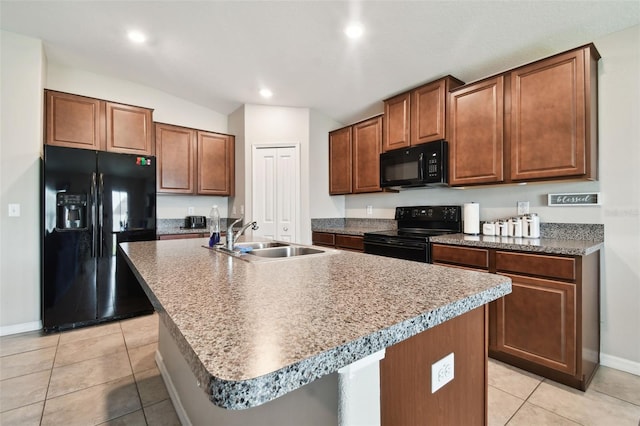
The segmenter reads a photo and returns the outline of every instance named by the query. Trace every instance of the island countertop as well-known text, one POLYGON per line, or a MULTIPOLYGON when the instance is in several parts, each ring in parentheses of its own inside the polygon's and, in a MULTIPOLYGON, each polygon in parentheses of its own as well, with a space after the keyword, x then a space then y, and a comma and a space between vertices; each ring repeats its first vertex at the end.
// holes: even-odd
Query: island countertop
POLYGON ((323 248, 328 254, 258 263, 251 263, 202 247, 207 239, 188 239, 126 243, 120 244, 136 275, 202 387, 215 405, 230 409, 241 409, 259 405, 298 388, 338 369, 505 295, 511 292, 511 280, 503 276, 364 254, 323 248))

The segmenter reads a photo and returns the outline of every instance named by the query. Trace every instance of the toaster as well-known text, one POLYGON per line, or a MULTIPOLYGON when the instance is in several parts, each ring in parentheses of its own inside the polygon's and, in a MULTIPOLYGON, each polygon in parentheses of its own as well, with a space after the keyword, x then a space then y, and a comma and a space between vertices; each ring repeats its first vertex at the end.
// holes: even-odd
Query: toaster
POLYGON ((187 228, 206 228, 206 220, 205 216, 186 216, 185 220, 185 224, 184 227, 187 228))

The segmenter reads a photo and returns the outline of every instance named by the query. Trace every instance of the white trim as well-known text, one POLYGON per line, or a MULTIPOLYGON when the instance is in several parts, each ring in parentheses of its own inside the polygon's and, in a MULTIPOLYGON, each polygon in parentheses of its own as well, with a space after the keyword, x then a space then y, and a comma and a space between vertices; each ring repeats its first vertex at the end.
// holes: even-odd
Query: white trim
POLYGON ((180 421, 183 426, 193 426, 182 403, 178 393, 169 373, 164 363, 163 358, 158 349, 155 354, 156 363, 163 379, 177 415, 180 421))
POLYGON ((4 336, 26 332, 41 330, 42 328, 42 321, 38 320, 39 321, 35 321, 26 323, 17 324, 6 326, 0 326, 0 336, 4 336))
POLYGON ((600 363, 601 365, 640 376, 640 362, 630 360, 602 353, 600 355, 600 363))

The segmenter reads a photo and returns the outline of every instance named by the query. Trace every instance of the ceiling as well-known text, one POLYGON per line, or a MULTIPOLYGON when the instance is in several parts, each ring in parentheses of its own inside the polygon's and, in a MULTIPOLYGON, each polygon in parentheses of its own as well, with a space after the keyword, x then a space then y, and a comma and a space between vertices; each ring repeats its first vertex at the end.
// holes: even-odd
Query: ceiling
POLYGON ((547 56, 591 42, 599 37, 640 23, 640 2, 636 1, 313 1, 2 1, 0 5, 0 26, 5 30, 41 39, 49 62, 136 82, 158 89, 227 115, 243 104, 265 104, 313 108, 343 123, 351 122, 381 110, 381 100, 409 88, 448 74, 468 82, 547 56), (348 39, 343 31, 348 22, 356 20, 364 25, 365 33, 359 40, 348 39), (133 45, 125 36, 130 29, 140 29, 150 38, 145 45, 133 45), (265 101, 257 92, 265 86, 273 90, 273 97, 265 101))

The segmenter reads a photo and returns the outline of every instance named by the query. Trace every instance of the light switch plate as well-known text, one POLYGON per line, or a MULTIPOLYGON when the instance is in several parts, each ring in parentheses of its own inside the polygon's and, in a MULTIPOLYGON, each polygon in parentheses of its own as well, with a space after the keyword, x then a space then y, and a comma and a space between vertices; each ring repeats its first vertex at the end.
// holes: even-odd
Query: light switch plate
POLYGON ((20 204, 9 204, 8 207, 8 216, 11 217, 18 217, 21 215, 20 210, 20 204))
POLYGON ((441 388, 446 384, 454 379, 454 353, 450 353, 450 354, 441 359, 433 364, 431 370, 431 392, 434 393, 441 388))

